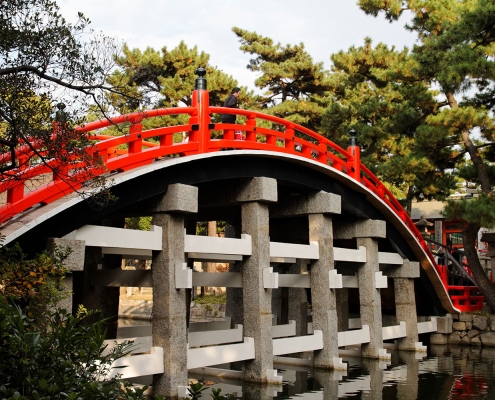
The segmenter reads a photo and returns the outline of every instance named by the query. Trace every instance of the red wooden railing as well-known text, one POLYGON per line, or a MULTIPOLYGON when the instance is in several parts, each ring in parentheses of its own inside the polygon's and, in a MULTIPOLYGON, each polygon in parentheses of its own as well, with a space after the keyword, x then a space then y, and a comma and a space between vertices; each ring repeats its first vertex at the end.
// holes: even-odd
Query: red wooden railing
MULTIPOLYGON (((172 155, 183 156, 219 151, 223 149, 238 149, 271 151, 303 157, 330 167, 347 175, 374 193, 388 205, 409 229, 435 266, 435 260, 426 243, 407 213, 391 193, 369 169, 360 162, 360 150, 358 146, 351 146, 346 150, 324 137, 304 127, 277 117, 255 111, 209 106, 209 93, 205 90, 194 90, 192 98, 192 106, 153 110, 129 114, 86 124, 75 129, 86 134, 95 144, 87 149, 88 154, 103 161, 104 165, 90 170, 81 168, 80 162, 67 163, 64 167, 70 178, 61 180, 52 168, 61 169, 57 160, 48 160, 41 164, 21 167, 8 172, 0 185, 0 193, 7 192, 7 202, 0 210, 0 224, 36 205, 50 203, 68 194, 79 190, 87 179, 114 171, 124 171, 152 163, 156 159, 172 155), (188 124, 143 130, 142 120, 171 115, 189 115, 188 124), (244 124, 211 123, 211 114, 235 114, 246 119, 244 124), (130 124, 129 133, 121 136, 109 136, 99 131, 105 128, 124 123, 130 124), (34 178, 49 174, 53 175, 49 182, 28 193, 25 189, 25 184, 34 178), (174 134, 188 132, 188 142, 174 143, 174 134), (244 131, 245 140, 234 140, 235 130, 244 131), (223 138, 215 139, 212 131, 216 131, 223 138)), ((16 159, 26 160, 37 154, 47 154, 38 141, 19 146, 16 150, 16 159)), ((0 156, 0 165, 10 162, 11 153, 5 153, 0 156)))

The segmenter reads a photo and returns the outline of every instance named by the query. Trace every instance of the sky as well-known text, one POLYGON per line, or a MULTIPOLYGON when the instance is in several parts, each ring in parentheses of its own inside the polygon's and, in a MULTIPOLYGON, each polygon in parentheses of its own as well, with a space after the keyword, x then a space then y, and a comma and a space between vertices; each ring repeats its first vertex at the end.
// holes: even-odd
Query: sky
POLYGON ((148 46, 158 50, 165 46, 171 50, 183 40, 189 48, 194 46, 210 55, 210 63, 232 76, 242 85, 254 90, 255 73, 246 69, 250 56, 239 50, 240 43, 232 30, 234 26, 266 36, 283 45, 304 43, 306 49, 315 62, 323 62, 327 70, 331 66, 330 55, 353 46, 362 46, 365 37, 371 37, 375 45, 382 42, 400 49, 406 46, 410 48, 414 44, 415 36, 404 29, 406 19, 391 24, 381 16, 376 18, 366 15, 356 4, 356 0, 174 0, 57 0, 62 14, 68 21, 74 21, 78 10, 90 19, 92 28, 127 43, 130 48, 139 48, 143 50, 148 46))

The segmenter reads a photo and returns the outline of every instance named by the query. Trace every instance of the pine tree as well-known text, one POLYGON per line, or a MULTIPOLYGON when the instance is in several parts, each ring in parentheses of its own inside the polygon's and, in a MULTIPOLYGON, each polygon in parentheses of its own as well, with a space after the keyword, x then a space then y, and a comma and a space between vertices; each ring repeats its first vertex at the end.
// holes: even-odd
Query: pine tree
POLYGON ((240 49, 244 52, 254 55, 246 67, 250 70, 261 74, 254 83, 258 87, 266 91, 259 99, 259 106, 271 114, 297 123, 316 131, 320 130, 320 119, 326 101, 325 97, 328 86, 327 79, 328 71, 324 70, 323 63, 314 63, 311 57, 306 51, 303 43, 283 46, 279 43, 275 44, 272 39, 260 35, 255 32, 251 32, 234 27, 233 31, 238 36, 241 43, 240 49))
POLYGON ((449 218, 461 218, 467 222, 463 232, 464 249, 473 276, 491 308, 495 311, 495 289, 481 267, 475 246, 478 232, 481 226, 490 227, 495 226, 495 217, 492 212, 495 207, 495 200, 493 196, 493 179, 490 173, 491 163, 494 158, 494 140, 495 129, 493 117, 495 86, 495 3, 491 0, 425 0, 421 1, 407 0, 360 0, 359 5, 366 13, 376 16, 383 11, 387 19, 391 21, 397 20, 406 9, 412 14, 413 19, 405 28, 417 33, 418 43, 413 50, 413 56, 417 63, 416 73, 418 78, 429 84, 435 83, 444 99, 441 104, 446 106, 439 112, 427 117, 425 130, 436 134, 447 135, 460 146, 462 153, 469 156, 468 161, 472 168, 461 168, 458 172, 462 175, 469 171, 480 192, 480 197, 467 202, 449 203, 445 210, 445 215, 449 218))
POLYGON ((363 148, 361 158, 363 163, 385 183, 396 197, 406 200, 407 209, 410 213, 413 198, 428 199, 448 196, 455 183, 453 176, 442 172, 452 164, 453 149, 444 145, 449 142, 448 135, 425 136, 420 129, 428 115, 438 111, 439 106, 434 98, 435 94, 425 82, 418 81, 412 71, 415 63, 406 47, 400 52, 381 43, 373 48, 371 39, 367 38, 363 47, 352 47, 346 52, 342 51, 331 56, 333 64, 330 80, 330 103, 322 118, 322 125, 326 136, 345 148, 348 143, 348 131, 354 128, 358 134, 358 141, 363 148), (440 149, 432 153, 432 147, 440 149))

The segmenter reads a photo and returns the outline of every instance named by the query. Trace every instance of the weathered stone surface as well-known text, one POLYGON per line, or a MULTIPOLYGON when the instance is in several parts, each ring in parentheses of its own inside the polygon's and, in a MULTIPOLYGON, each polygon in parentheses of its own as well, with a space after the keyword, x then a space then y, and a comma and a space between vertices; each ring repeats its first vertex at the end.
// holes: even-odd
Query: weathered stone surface
POLYGON ((491 315, 490 318, 490 325, 489 323, 490 329, 491 331, 495 331, 495 315, 491 315))
POLYGON ((466 323, 464 322, 453 322, 453 330, 456 331, 465 331, 466 329, 466 323))
POLYGON ((453 322, 452 315, 448 314, 443 317, 437 317, 437 332, 440 333, 452 333, 453 329, 453 322))
POLYGON ((472 322, 466 322, 466 329, 468 330, 472 329, 473 325, 472 322))
POLYGON ((468 346, 472 343, 471 342, 468 336, 466 334, 465 336, 461 337, 461 339, 459 343, 459 345, 464 346, 468 346))
POLYGON ((241 202, 259 201, 262 202, 276 202, 278 198, 277 185, 276 179, 264 177, 255 177, 249 181, 240 185, 239 190, 237 193, 235 200, 241 202))
POLYGON ((403 265, 395 268, 390 268, 386 273, 387 277, 392 278, 420 278, 420 269, 419 262, 414 262, 407 260, 409 259, 404 259, 403 265))
POLYGON ((481 346, 482 344, 479 336, 478 336, 471 338, 471 345, 474 346, 481 346))
POLYGON ((312 193, 303 196, 289 197, 283 200, 275 206, 270 209, 271 215, 275 217, 284 216, 293 216, 317 214, 341 214, 341 197, 335 194, 322 191, 316 193, 312 193))
POLYGON ((81 240, 66 239, 58 238, 48 238, 46 247, 48 252, 54 254, 57 248, 61 250, 70 249, 70 253, 63 263, 66 268, 71 271, 81 271, 84 269, 85 251, 85 241, 81 240))
POLYGON ((487 325, 487 317, 485 316, 479 315, 475 315, 473 318, 473 327, 481 331, 483 331, 486 329, 487 325))
POLYGON ((386 222, 382 220, 362 220, 355 222, 351 223, 335 224, 334 235, 334 239, 342 239, 365 238, 382 238, 386 237, 386 222))
POLYGON ((198 187, 187 185, 177 183, 169 185, 166 194, 158 199, 151 207, 150 213, 170 212, 191 213, 196 213, 198 210, 198 187))
POLYGON ((472 314, 465 313, 461 313, 459 316, 459 321, 464 322, 472 322, 473 316, 472 314))
POLYGON ((476 329, 472 329, 470 330, 469 330, 467 334, 469 338, 472 338, 478 336, 480 333, 480 331, 476 329))
POLYGON ((480 335, 481 342, 484 345, 482 346, 495 347, 495 332, 485 332, 480 335))
POLYGON ((458 331, 456 331, 448 335, 448 344, 459 344, 461 338, 460 336, 460 332, 458 331))
POLYGON ((448 343, 448 335, 438 333, 434 333, 430 335, 430 343, 433 345, 444 345, 448 343))

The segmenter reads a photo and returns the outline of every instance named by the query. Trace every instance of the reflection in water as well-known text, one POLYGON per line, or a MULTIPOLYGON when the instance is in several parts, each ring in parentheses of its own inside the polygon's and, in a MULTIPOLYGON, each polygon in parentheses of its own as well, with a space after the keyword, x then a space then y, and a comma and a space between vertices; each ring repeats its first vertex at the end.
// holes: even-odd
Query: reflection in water
POLYGON ((279 367, 284 380, 283 387, 270 387, 244 384, 241 388, 239 381, 220 382, 213 387, 222 387, 222 393, 235 393, 239 399, 304 399, 308 400, 359 399, 383 399, 387 400, 398 399, 410 400, 419 399, 423 400, 464 399, 495 399, 495 348, 473 348, 438 346, 431 345, 429 356, 424 358, 409 352, 392 352, 391 364, 358 358, 344 357, 344 361, 348 363, 347 375, 330 371, 313 370, 305 367, 279 367))

